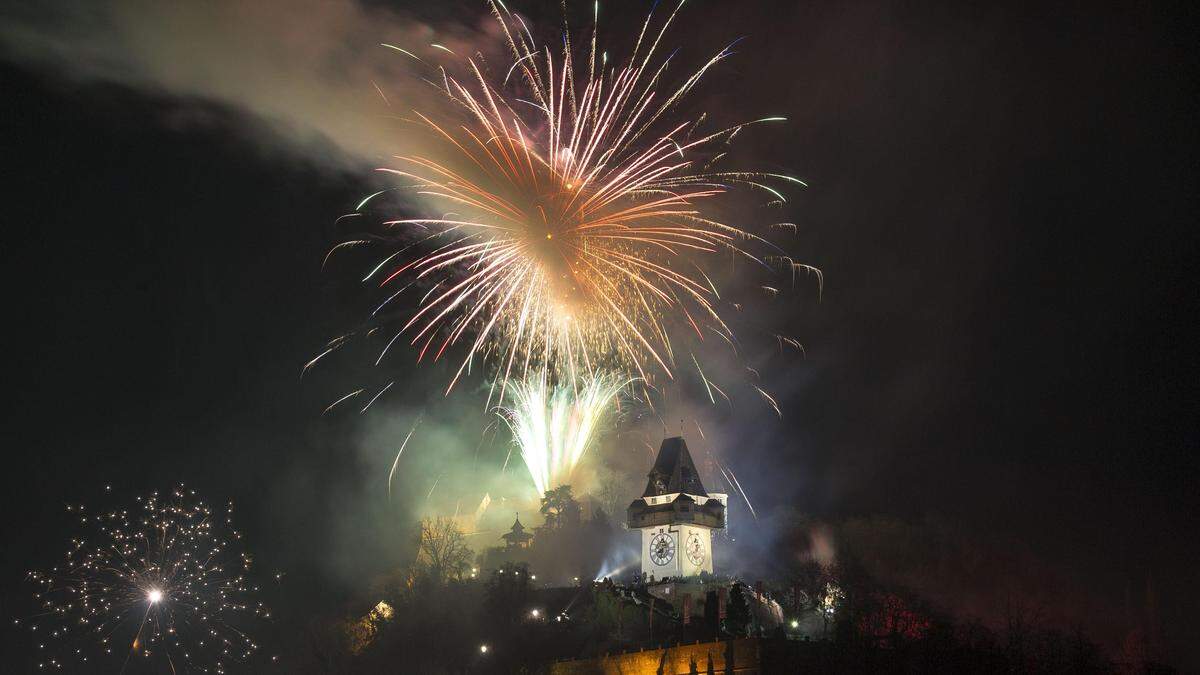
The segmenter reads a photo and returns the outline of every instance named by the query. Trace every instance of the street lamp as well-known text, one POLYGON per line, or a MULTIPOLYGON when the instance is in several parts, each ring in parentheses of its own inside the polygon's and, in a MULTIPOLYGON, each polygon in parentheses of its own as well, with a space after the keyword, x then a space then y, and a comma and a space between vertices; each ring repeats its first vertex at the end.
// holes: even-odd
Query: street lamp
POLYGON ((479 648, 481 654, 486 654, 489 650, 489 646, 486 644, 481 644, 479 648))

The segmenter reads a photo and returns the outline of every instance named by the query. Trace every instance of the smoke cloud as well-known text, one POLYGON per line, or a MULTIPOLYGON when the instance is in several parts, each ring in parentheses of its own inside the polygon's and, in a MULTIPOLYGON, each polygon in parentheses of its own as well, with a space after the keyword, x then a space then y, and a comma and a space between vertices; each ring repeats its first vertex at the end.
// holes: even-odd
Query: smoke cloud
MULTIPOLYGON (((0 10, 0 58, 39 70, 73 84, 118 86, 166 99, 188 110, 205 111, 215 106, 228 110, 245 138, 265 151, 303 159, 319 169, 360 173, 389 162, 391 155, 417 150, 424 137, 403 121, 415 109, 438 113, 448 102, 426 79, 449 57, 435 43, 462 57, 482 52, 488 61, 508 64, 496 50, 504 44, 495 22, 478 6, 466 20, 426 19, 352 0, 163 2, 112 1, 23 7, 0 10), (380 45, 403 47, 414 56, 380 45)), ((474 548, 497 542, 497 528, 507 528, 515 511, 537 507, 518 453, 511 456, 507 429, 480 439, 479 430, 499 422, 493 411, 481 411, 475 399, 390 405, 400 386, 379 401, 377 413, 360 418, 361 426, 341 431, 355 438, 356 476, 328 487, 333 540, 325 561, 336 576, 350 581, 362 575, 364 559, 396 560, 411 554, 410 532, 399 524, 432 513, 474 514, 486 494, 491 506, 473 528, 479 532, 474 548), (415 425, 417 429, 390 482, 386 479, 401 441, 415 425)), ((773 525, 750 512, 760 496, 794 493, 796 485, 773 485, 769 474, 756 476, 745 448, 777 446, 775 414, 749 385, 734 389, 728 384, 748 379, 740 365, 718 346, 710 359, 699 353, 708 375, 728 388, 734 402, 705 401, 705 375, 687 366, 687 356, 681 355, 680 388, 673 389, 655 412, 629 402, 626 414, 591 449, 573 480, 578 493, 598 501, 619 522, 629 501, 639 494, 663 436, 685 435, 712 491, 728 492, 737 544, 735 573, 751 574, 772 540, 773 525), (718 463, 740 477, 745 494, 722 478, 718 463), (691 403, 684 386, 703 403, 691 403)), ((312 488, 303 474, 313 468, 301 463, 280 486, 279 516, 303 521, 314 513, 287 516, 312 488)), ((761 371, 771 355, 753 354, 750 359, 761 371)), ((607 566, 618 568, 626 552, 616 551, 607 566)), ((329 391, 342 392, 361 385, 342 382, 329 391)), ((773 353, 777 365, 797 357, 773 353)), ((416 378, 439 382, 440 375, 422 374, 416 378)), ((420 391, 427 388, 410 380, 405 388, 420 391)))
POLYGON ((0 15, 0 58, 49 71, 74 82, 113 84, 190 103, 225 106, 254 122, 252 138, 266 149, 283 149, 308 159, 319 168, 361 170, 411 146, 417 139, 403 132, 401 118, 415 108, 426 110, 446 103, 424 79, 433 70, 413 57, 381 46, 381 42, 403 47, 430 64, 437 64, 437 52, 428 45, 435 42, 461 55, 476 53, 477 45, 498 43, 486 38, 492 24, 481 11, 477 28, 449 22, 436 26, 381 8, 368 8, 352 0, 324 0, 299 3, 221 1, 198 3, 134 1, 12 8, 0 15), (260 134, 264 124, 272 133, 260 134))

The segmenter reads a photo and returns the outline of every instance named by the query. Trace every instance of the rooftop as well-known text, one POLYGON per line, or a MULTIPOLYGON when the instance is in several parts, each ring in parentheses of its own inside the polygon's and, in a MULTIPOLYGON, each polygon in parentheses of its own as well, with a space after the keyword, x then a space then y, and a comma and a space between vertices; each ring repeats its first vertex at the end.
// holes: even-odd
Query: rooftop
POLYGON ((642 496, 647 497, 675 493, 687 493, 697 495, 707 495, 683 437, 671 437, 663 440, 655 463, 648 477, 648 483, 642 496))

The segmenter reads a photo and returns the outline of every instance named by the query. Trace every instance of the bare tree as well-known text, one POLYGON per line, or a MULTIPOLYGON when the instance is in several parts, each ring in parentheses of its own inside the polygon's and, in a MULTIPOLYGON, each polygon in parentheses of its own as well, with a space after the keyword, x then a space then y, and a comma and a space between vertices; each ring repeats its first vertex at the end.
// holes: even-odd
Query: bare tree
POLYGON ((435 519, 423 518, 419 525, 419 542, 416 567, 434 582, 440 584, 450 579, 461 580, 464 572, 469 568, 472 554, 466 543, 464 534, 453 519, 439 516, 435 519))
POLYGON ((600 473, 599 484, 593 494, 599 503, 601 508, 616 522, 622 522, 625 509, 633 498, 635 491, 631 488, 623 475, 610 470, 600 473))

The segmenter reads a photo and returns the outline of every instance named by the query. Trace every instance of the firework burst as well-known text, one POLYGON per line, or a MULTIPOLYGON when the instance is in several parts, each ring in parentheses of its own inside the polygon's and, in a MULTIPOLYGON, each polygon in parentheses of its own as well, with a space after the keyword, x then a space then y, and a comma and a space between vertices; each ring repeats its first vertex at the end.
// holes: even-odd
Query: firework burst
POLYGON ((596 432, 605 419, 611 403, 627 382, 610 375, 580 378, 578 390, 564 385, 555 386, 550 384, 547 374, 543 372, 537 376, 514 382, 511 388, 513 404, 500 411, 511 431, 539 496, 557 486, 570 483, 572 474, 592 442, 596 432))
POLYGON ((229 663, 247 661, 259 647, 245 631, 246 625, 271 616, 262 603, 252 599, 257 589, 248 579, 251 557, 235 548, 242 535, 232 527, 232 503, 219 515, 181 485, 164 498, 156 492, 137 499, 137 506, 89 516, 82 507, 69 507, 87 533, 72 539, 62 562, 48 571, 30 572, 39 613, 28 621, 42 668, 121 671, 140 663, 153 663, 158 671, 224 673, 229 663))
MULTIPOLYGON (((723 47, 688 77, 671 83, 667 75, 670 58, 661 59, 659 46, 679 7, 659 21, 648 15, 623 62, 609 62, 608 53, 598 47, 598 3, 587 47, 577 50, 564 30, 561 49, 540 46, 522 18, 497 1, 491 6, 509 56, 497 69, 479 55, 436 68, 407 49, 385 44, 415 60, 458 113, 447 115, 412 110, 410 121, 431 138, 429 153, 396 156, 397 165, 379 169, 404 180, 430 212, 427 217, 387 219, 385 235, 406 241, 365 276, 383 287, 398 286, 376 313, 410 287, 423 289, 424 296, 383 348, 379 360, 400 340, 418 349, 418 360, 440 358, 457 345, 466 353, 446 388, 448 392, 477 358, 492 366, 502 402, 507 381, 541 372, 556 384, 607 370, 652 387, 656 373, 674 378, 675 356, 671 335, 681 328, 701 340, 712 331, 733 345, 733 333, 721 315, 718 290, 703 266, 721 254, 762 265, 783 264, 810 270, 781 256, 755 256, 747 247, 766 240, 715 216, 714 201, 737 188, 758 191, 772 201, 785 201, 778 185, 803 182, 787 175, 720 169, 726 147, 745 126, 784 120, 768 117, 704 131, 705 115, 683 116, 677 110, 707 72, 732 53, 723 47)), ((435 44, 443 58, 451 51, 435 44)))

